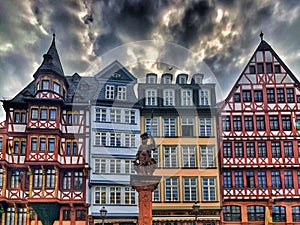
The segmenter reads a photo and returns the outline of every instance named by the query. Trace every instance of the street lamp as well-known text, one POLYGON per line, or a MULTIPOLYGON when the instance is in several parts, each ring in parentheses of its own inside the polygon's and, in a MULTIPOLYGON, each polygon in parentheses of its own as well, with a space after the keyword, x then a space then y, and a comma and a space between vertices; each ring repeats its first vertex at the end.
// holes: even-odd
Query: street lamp
POLYGON ((197 219, 200 207, 200 206, 198 202, 195 202, 192 207, 193 211, 194 215, 195 213, 195 217, 196 225, 197 225, 197 219))
POLYGON ((107 209, 103 206, 100 210, 100 215, 102 219, 102 225, 104 225, 104 221, 106 217, 107 213, 107 209))

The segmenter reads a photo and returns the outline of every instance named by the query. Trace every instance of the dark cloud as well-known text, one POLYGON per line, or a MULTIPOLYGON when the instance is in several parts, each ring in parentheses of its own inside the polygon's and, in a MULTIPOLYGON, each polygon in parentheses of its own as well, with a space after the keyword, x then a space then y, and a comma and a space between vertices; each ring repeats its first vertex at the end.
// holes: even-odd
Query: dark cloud
POLYGON ((110 33, 106 34, 103 34, 97 37, 94 43, 94 47, 93 48, 96 55, 100 56, 109 50, 110 50, 122 44, 122 41, 114 34, 116 33, 110 33))

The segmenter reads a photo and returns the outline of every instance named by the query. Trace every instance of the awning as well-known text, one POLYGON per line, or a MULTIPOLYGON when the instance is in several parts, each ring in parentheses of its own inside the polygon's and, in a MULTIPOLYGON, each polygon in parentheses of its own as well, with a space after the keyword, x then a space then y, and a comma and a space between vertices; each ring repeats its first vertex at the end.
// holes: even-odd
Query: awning
MULTIPOLYGON (((161 216, 157 217, 153 216, 153 221, 195 221, 195 216, 181 216, 183 217, 177 216, 161 216)), ((220 220, 220 216, 198 216, 197 220, 200 221, 216 221, 220 220)))
MULTIPOLYGON (((108 218, 103 221, 106 223, 121 223, 125 222, 130 223, 137 223, 137 219, 131 218, 108 218)), ((95 219, 94 222, 95 224, 98 223, 102 224, 102 219, 95 219)))

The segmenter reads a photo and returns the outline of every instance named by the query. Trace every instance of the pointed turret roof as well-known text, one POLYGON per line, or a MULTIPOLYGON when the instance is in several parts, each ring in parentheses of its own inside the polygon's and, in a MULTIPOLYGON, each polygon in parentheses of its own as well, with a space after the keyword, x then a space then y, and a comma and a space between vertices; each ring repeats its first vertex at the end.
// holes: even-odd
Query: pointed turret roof
POLYGON ((60 59, 56 48, 55 41, 55 34, 54 32, 52 43, 47 53, 43 55, 44 59, 41 65, 38 69, 37 72, 41 70, 51 70, 61 76, 64 76, 64 74, 60 59))

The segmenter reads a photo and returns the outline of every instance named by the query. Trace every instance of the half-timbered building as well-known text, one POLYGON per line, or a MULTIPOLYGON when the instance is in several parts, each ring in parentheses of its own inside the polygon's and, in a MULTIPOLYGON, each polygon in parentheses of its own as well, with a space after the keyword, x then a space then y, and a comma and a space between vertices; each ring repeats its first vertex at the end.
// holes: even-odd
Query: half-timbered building
POLYGON ((197 224, 210 225, 220 224, 220 209, 221 203, 219 189, 218 151, 216 121, 217 110, 215 92, 215 84, 207 83, 203 83, 204 74, 196 74, 192 77, 187 74, 178 74, 175 81, 172 74, 168 73, 163 74, 159 82, 157 74, 150 73, 146 75, 146 83, 140 83, 138 88, 139 98, 142 104, 141 113, 141 131, 150 134, 155 140, 157 147, 153 153, 153 157, 156 161, 158 167, 154 173, 154 175, 162 176, 162 180, 153 194, 153 224, 159 225, 168 224, 195 224, 195 216, 192 210, 193 205, 197 202, 201 205, 198 213, 197 224))
POLYGON ((220 127, 221 184, 222 190, 223 212, 222 216, 223 224, 272 224, 300 224, 300 219, 300 184, 299 151, 300 147, 299 132, 300 110, 300 95, 299 82, 290 70, 279 57, 269 44, 263 38, 261 33, 261 41, 251 58, 227 97, 220 105, 220 115, 219 119, 220 127))
POLYGON ((10 225, 35 225, 40 224, 39 220, 44 221, 58 221, 54 224, 64 224, 81 225, 86 224, 87 205, 85 201, 86 197, 85 193, 87 172, 85 164, 86 134, 86 126, 88 121, 87 104, 81 104, 74 110, 73 98, 79 79, 79 75, 65 76, 55 44, 55 35, 53 35, 53 41, 48 51, 45 55, 42 63, 33 76, 34 80, 30 83, 12 99, 3 101, 6 117, 5 121, 1 123, 0 132, 0 216, 1 224, 10 225))

